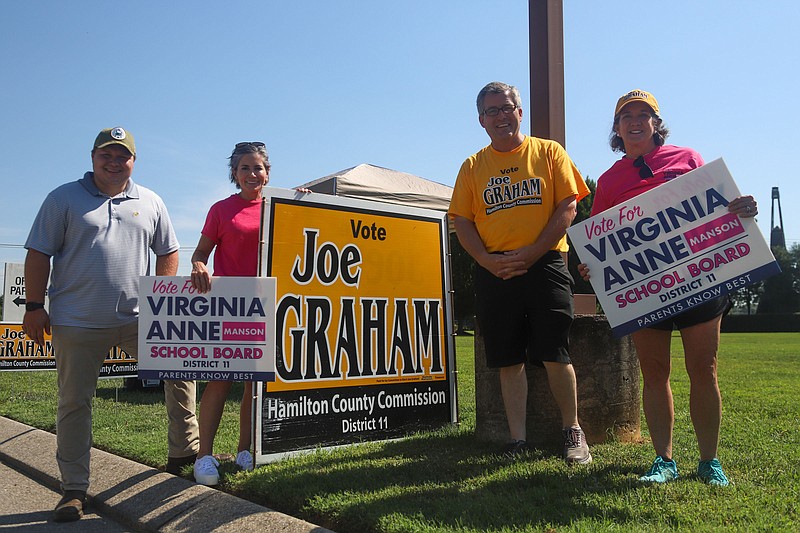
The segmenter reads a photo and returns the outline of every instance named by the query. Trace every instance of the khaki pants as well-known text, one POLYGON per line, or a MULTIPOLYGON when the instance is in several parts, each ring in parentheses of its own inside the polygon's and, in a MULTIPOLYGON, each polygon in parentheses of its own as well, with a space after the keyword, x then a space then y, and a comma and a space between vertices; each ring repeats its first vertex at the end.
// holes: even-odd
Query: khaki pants
MULTIPOLYGON (((92 444, 92 400, 96 390, 100 368, 110 349, 117 346, 135 358, 138 353, 138 324, 135 322, 118 328, 87 328, 64 326, 52 326, 52 344, 56 361, 58 380, 58 406, 56 426, 57 438, 57 459, 62 479, 62 489, 87 491, 89 484, 90 451, 92 444)), ((198 422, 195 415, 196 407, 195 383, 191 381, 165 381, 165 400, 169 421, 168 436, 169 456, 178 458, 193 455, 199 448, 198 422)))

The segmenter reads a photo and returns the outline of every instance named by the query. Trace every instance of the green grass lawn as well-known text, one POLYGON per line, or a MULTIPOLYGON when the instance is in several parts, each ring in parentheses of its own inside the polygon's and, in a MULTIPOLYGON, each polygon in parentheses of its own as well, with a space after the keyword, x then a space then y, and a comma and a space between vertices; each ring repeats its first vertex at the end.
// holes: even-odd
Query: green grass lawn
MULTIPOLYGON (((677 531, 800 531, 800 335, 795 333, 723 334, 719 368, 724 414, 719 456, 734 485, 726 488, 711 488, 694 477, 698 454, 688 412, 688 379, 683 367, 681 342, 673 341, 673 385, 676 415, 674 454, 683 477, 667 486, 640 486, 636 480, 655 457, 643 426, 644 444, 609 443, 593 446, 594 463, 588 466, 569 467, 558 458, 541 451, 513 462, 494 454, 497 446, 474 439, 475 413, 472 337, 457 337, 461 425, 400 440, 322 451, 261 467, 250 473, 235 473, 227 463, 221 489, 272 508, 331 528, 341 533, 362 532, 677 531)), ((103 380, 95 402, 94 434, 96 446, 153 466, 163 466, 166 458, 166 415, 161 392, 126 392, 118 380, 103 380)), ((0 414, 49 431, 55 428, 55 372, 0 373, 0 414)), ((233 387, 216 443, 217 452, 235 452, 241 385, 233 387)))

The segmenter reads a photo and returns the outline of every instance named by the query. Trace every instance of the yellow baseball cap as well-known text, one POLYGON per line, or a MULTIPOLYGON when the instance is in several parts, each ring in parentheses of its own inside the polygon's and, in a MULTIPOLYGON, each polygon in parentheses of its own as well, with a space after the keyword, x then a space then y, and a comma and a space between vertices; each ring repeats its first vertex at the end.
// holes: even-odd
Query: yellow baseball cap
POLYGON ((135 145, 133 136, 131 133, 120 127, 103 129, 98 135, 94 143, 94 148, 100 148, 114 144, 120 145, 127 149, 132 155, 136 155, 135 145))
POLYGON ((639 89, 635 89, 623 95, 617 102, 614 114, 615 119, 623 107, 629 103, 637 101, 643 102, 650 106, 655 114, 659 115, 659 109, 658 102, 652 94, 639 89))

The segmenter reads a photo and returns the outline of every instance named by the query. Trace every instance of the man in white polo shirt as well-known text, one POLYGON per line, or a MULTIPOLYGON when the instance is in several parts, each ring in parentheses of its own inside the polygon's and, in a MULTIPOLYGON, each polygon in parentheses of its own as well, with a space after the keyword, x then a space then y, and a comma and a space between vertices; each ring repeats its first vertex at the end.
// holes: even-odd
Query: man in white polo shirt
MULTIPOLYGON (((112 347, 118 346, 131 355, 138 354, 138 301, 139 275, 151 275, 150 250, 156 255, 155 275, 176 275, 179 244, 164 204, 159 195, 131 181, 136 152, 133 136, 121 127, 103 129, 97 136, 91 153, 93 170, 79 180, 62 185, 48 194, 37 215, 25 245, 26 310, 23 322, 23 333, 40 345, 44 345, 44 334, 51 331, 58 376, 57 455, 64 495, 54 511, 55 521, 71 521, 81 519, 89 485, 90 450, 92 443, 92 402, 101 365, 112 347), (45 310, 43 304, 48 276, 50 308, 45 310)), ((169 462, 193 462, 199 445, 198 427, 195 415, 195 382, 165 382, 166 403, 169 417, 169 462)))

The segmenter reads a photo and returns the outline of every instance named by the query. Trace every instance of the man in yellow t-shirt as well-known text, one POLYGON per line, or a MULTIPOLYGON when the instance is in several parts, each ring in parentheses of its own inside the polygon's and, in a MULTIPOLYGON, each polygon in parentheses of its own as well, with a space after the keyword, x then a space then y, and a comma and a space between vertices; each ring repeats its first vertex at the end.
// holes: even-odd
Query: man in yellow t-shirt
POLYGON ((500 382, 511 440, 505 453, 513 456, 526 450, 527 361, 546 368, 550 388, 561 413, 564 438, 564 457, 567 462, 585 464, 592 460, 577 414, 576 381, 568 350, 568 335, 573 316, 573 282, 560 252, 567 252, 566 230, 575 218, 577 202, 589 194, 588 188, 565 150, 556 142, 524 135, 519 131, 523 114, 519 92, 514 86, 492 81, 481 90, 477 99, 478 119, 491 139, 491 144, 467 159, 459 171, 448 214, 453 220, 459 241, 476 262, 476 301, 477 317, 485 343, 487 366, 500 369, 500 382))

